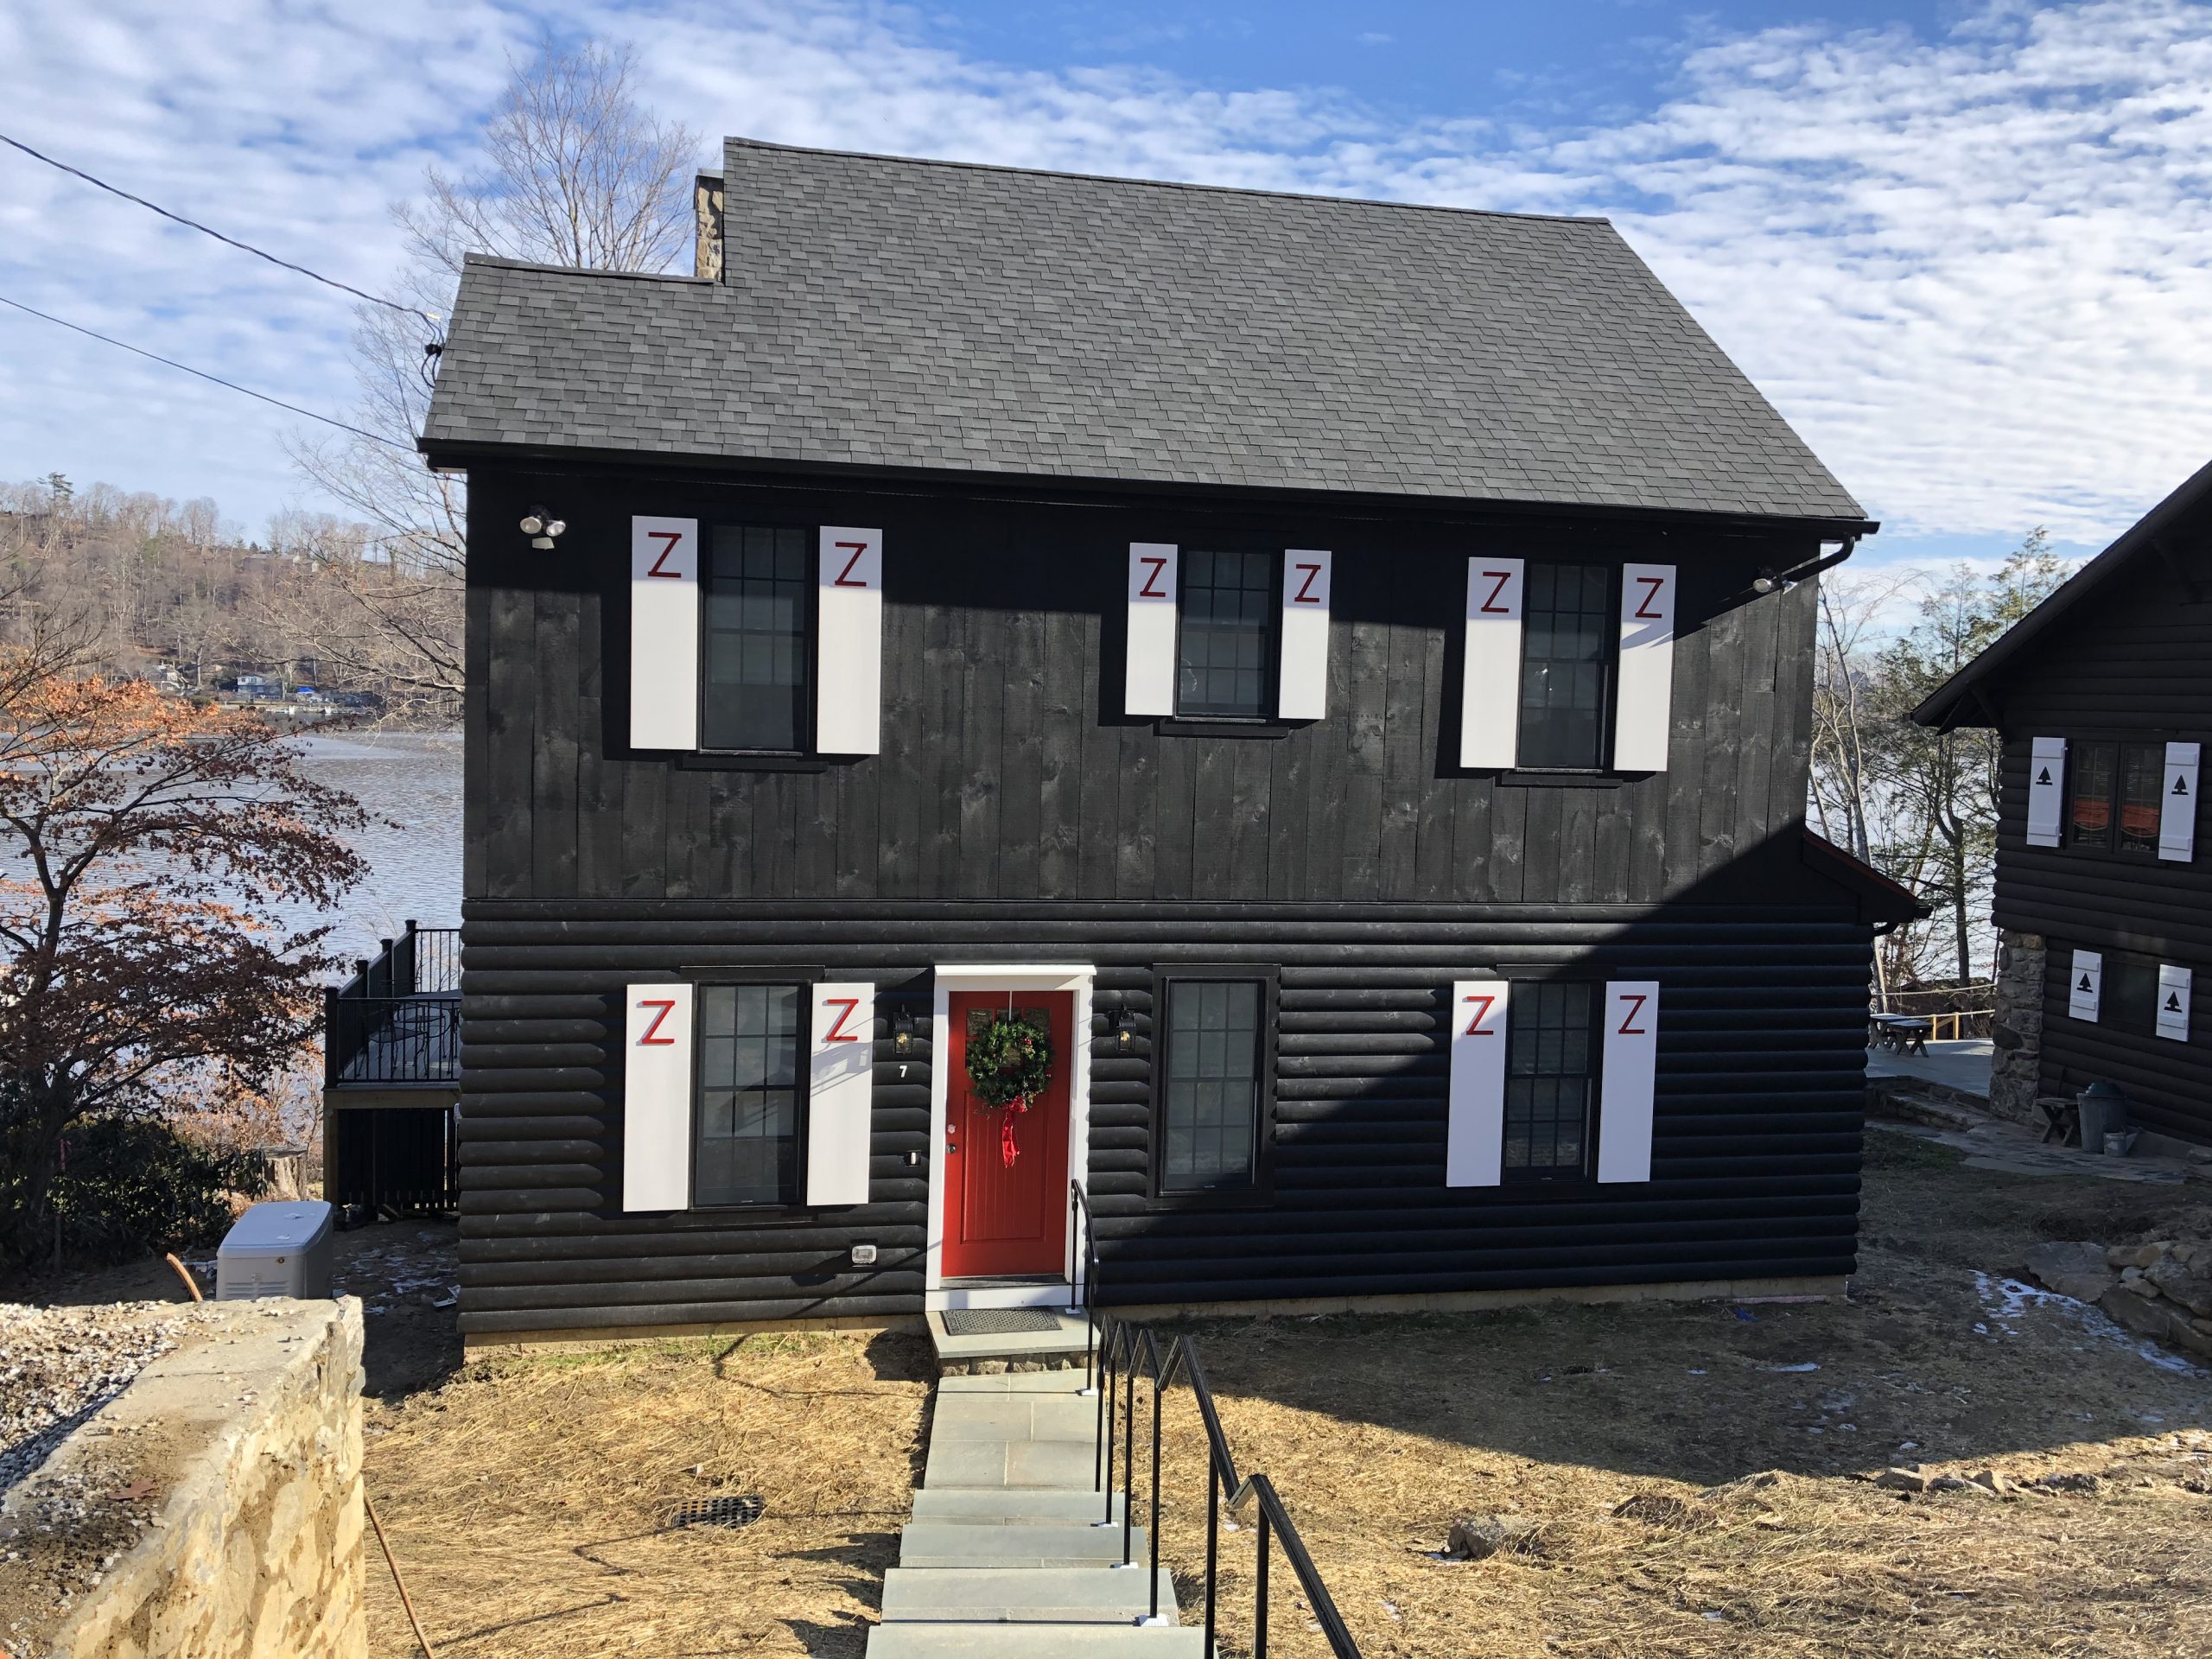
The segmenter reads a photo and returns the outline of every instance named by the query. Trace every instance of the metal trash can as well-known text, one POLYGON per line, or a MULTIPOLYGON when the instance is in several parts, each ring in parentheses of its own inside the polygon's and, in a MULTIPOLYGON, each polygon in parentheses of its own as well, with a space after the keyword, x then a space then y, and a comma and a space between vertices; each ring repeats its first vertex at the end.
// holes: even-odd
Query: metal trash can
POLYGON ((2119 1086, 2110 1081, 2098 1080, 2077 1094, 2080 1141, 2082 1149, 2102 1154, 2107 1151, 2107 1137, 2128 1129, 2128 1100, 2119 1086))

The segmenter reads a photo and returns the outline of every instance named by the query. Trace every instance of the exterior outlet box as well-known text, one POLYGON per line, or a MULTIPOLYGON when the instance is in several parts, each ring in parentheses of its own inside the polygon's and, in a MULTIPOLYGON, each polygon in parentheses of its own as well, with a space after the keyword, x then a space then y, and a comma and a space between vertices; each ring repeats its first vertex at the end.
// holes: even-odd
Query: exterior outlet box
POLYGON ((280 1297, 322 1300, 331 1295, 334 1255, 333 1206, 326 1202, 266 1202, 248 1207, 219 1244, 217 1259, 217 1300, 280 1297))
POLYGON ((871 1243, 853 1244, 850 1252, 851 1264, 857 1267, 869 1267, 877 1264, 877 1247, 871 1243))

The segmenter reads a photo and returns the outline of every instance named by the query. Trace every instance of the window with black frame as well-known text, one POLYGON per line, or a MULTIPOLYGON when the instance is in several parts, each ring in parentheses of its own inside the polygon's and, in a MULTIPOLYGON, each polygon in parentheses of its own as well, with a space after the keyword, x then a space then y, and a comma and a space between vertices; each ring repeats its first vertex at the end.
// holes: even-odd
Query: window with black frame
POLYGON ((799 1195, 800 1053, 805 998, 801 986, 769 984, 702 984, 697 992, 699 1036, 693 1202, 697 1206, 797 1203, 799 1195))
POLYGON ((1258 717, 1267 715, 1274 640, 1275 556, 1267 554, 1185 550, 1181 556, 1181 589, 1179 614, 1177 712, 1183 716, 1258 717))
POLYGON ((1608 683, 1613 656, 1613 572, 1607 566, 1530 563, 1526 569, 1522 631, 1523 646, 1517 754, 1520 766, 1541 768, 1594 769, 1603 766, 1608 683))
POLYGON ((1534 982, 1514 985, 1510 1006, 1503 1160, 1504 1178, 1510 1180, 1579 1179, 1586 1174, 1594 1077, 1593 986, 1580 982, 1534 982))
POLYGON ((1160 1106, 1159 1187, 1164 1194, 1249 1191, 1258 1185, 1262 1106, 1262 1033, 1266 986, 1259 982, 1175 979, 1164 982, 1163 1054, 1160 1106))
POLYGON ((2069 744, 2067 843, 2071 848, 2112 851, 2155 857, 2158 852, 2164 763, 2164 745, 2091 741, 2069 744))
POLYGON ((807 531, 788 527, 717 525, 714 531, 706 593, 702 744, 710 751, 796 751, 804 748, 810 694, 810 606, 812 583, 807 531))

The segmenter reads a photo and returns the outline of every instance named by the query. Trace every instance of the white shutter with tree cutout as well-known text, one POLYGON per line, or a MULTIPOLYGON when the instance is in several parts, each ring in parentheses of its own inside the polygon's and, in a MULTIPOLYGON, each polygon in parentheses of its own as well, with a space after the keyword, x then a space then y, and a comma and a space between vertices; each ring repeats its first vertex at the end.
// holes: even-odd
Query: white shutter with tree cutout
POLYGON ((880 753, 882 615, 882 532, 876 529, 824 525, 819 532, 816 655, 817 666, 816 750, 823 754, 855 755, 880 753))
POLYGON ((2160 963, 2158 972, 2158 1001, 2155 1026, 2157 1036, 2187 1043, 2190 1034, 2190 1005, 2193 976, 2191 969, 2183 964, 2160 963))
POLYGON ((1611 982, 1606 984, 1603 1028, 1597 1179, 1602 1183, 1638 1183, 1649 1181, 1654 1126, 1659 987, 1656 982, 1611 982))
POLYGON ((2031 741, 2025 832, 2026 842, 2031 846, 2054 847, 2060 846, 2068 740, 2062 737, 2039 736, 2031 741))
POLYGON ((1468 563, 1459 763, 1463 769, 1510 769, 1516 764, 1522 669, 1524 561, 1516 558, 1471 558, 1468 563))
POLYGON ((1294 550, 1285 552, 1281 626, 1278 717, 1284 720, 1320 721, 1326 715, 1332 556, 1328 550, 1294 550))
POLYGON ((1501 1183, 1504 1111, 1510 982, 1495 979, 1455 982, 1452 987, 1447 1122, 1445 1184, 1449 1187, 1493 1186, 1501 1183))
POLYGON ((2072 1019, 2094 1023, 2100 1021, 2102 959, 2101 952, 2078 949, 2073 951, 2069 982, 2068 1014, 2072 1019))
POLYGON ((1178 645, 1179 550, 1174 544, 1133 543, 1129 547, 1124 711, 1130 715, 1172 716, 1175 711, 1178 645))
POLYGON ((2169 742, 2165 747, 2165 762, 2161 802, 2158 857, 2165 861, 2192 861, 2199 777, 2200 746, 2197 742, 2169 742))
POLYGON ((636 983, 626 987, 624 1093, 624 1151, 622 1208, 626 1211, 661 1211, 687 1209, 690 1205, 695 988, 689 982, 636 983))
POLYGON ((868 1203, 872 1122, 872 1084, 874 1046, 874 989, 869 982, 818 983, 812 988, 804 1202, 810 1205, 851 1205, 868 1203))
POLYGON ((701 560, 699 526, 697 519, 638 516, 632 518, 629 742, 633 749, 692 751, 698 747, 700 688, 701 560))
POLYGON ((1667 769, 1670 732, 1677 572, 1672 564, 1624 564, 1614 718, 1613 769, 1624 772, 1659 772, 1667 769))

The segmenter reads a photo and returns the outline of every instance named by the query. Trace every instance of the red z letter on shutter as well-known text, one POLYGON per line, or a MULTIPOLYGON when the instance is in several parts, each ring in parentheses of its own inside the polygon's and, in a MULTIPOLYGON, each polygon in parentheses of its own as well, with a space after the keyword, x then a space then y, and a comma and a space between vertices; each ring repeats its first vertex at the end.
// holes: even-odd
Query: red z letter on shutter
POLYGON ((1320 602, 1319 596, 1311 594, 1310 589, 1320 569, 1319 564, 1300 563, 1295 568, 1306 574, 1292 602, 1317 604, 1320 602))
POLYGON ((677 549, 683 538, 681 531, 654 531, 646 532, 649 538, 664 543, 660 553, 646 573, 648 576, 679 580, 683 579, 681 572, 663 569, 666 560, 677 549))
POLYGON ((852 549, 852 556, 833 584, 839 587, 866 588, 867 584, 864 580, 850 580, 851 573, 860 558, 864 556, 868 546, 867 543, 839 542, 834 544, 840 550, 852 549))
POLYGON ((640 1001, 638 1007, 659 1010, 639 1040, 639 1046, 673 1046, 675 1038, 655 1035, 669 1016, 676 1003, 671 1000, 647 999, 640 1001))
POLYGON ((1665 577, 1639 576, 1635 581, 1649 589, 1632 614, 1635 618, 1643 620, 1662 620, 1658 613, 1648 608, 1658 596, 1665 586, 1665 577))
POLYGON ((857 1007, 857 999, 827 998, 825 1005, 841 1010, 823 1040, 830 1042, 842 1041, 855 1042, 860 1040, 859 1033, 844 1032, 843 1027, 857 1007))
POLYGON ((1510 614, 1510 608, 1497 603, 1503 588, 1511 578, 1511 573, 1484 569, 1484 576, 1496 579, 1492 592, 1484 601, 1479 610, 1484 613, 1510 614))
POLYGON ((1166 561, 1164 557, 1154 556, 1141 556, 1141 563, 1153 567, 1139 592, 1139 597, 1171 597, 1163 592, 1157 590, 1154 585, 1163 573, 1166 561))
POLYGON ((1634 1005, 1626 1008, 1617 1034, 1626 1035, 1649 1035, 1648 1028, 1634 1027, 1630 1022, 1640 1014, 1647 998, 1643 994, 1626 993, 1618 999, 1624 1003, 1634 1005))
POLYGON ((1488 1036, 1496 1034, 1494 1031, 1482 1029, 1482 1026, 1497 998, 1490 995, 1476 995, 1464 998, 1465 1001, 1479 1005, 1464 1034, 1470 1036, 1488 1036))

